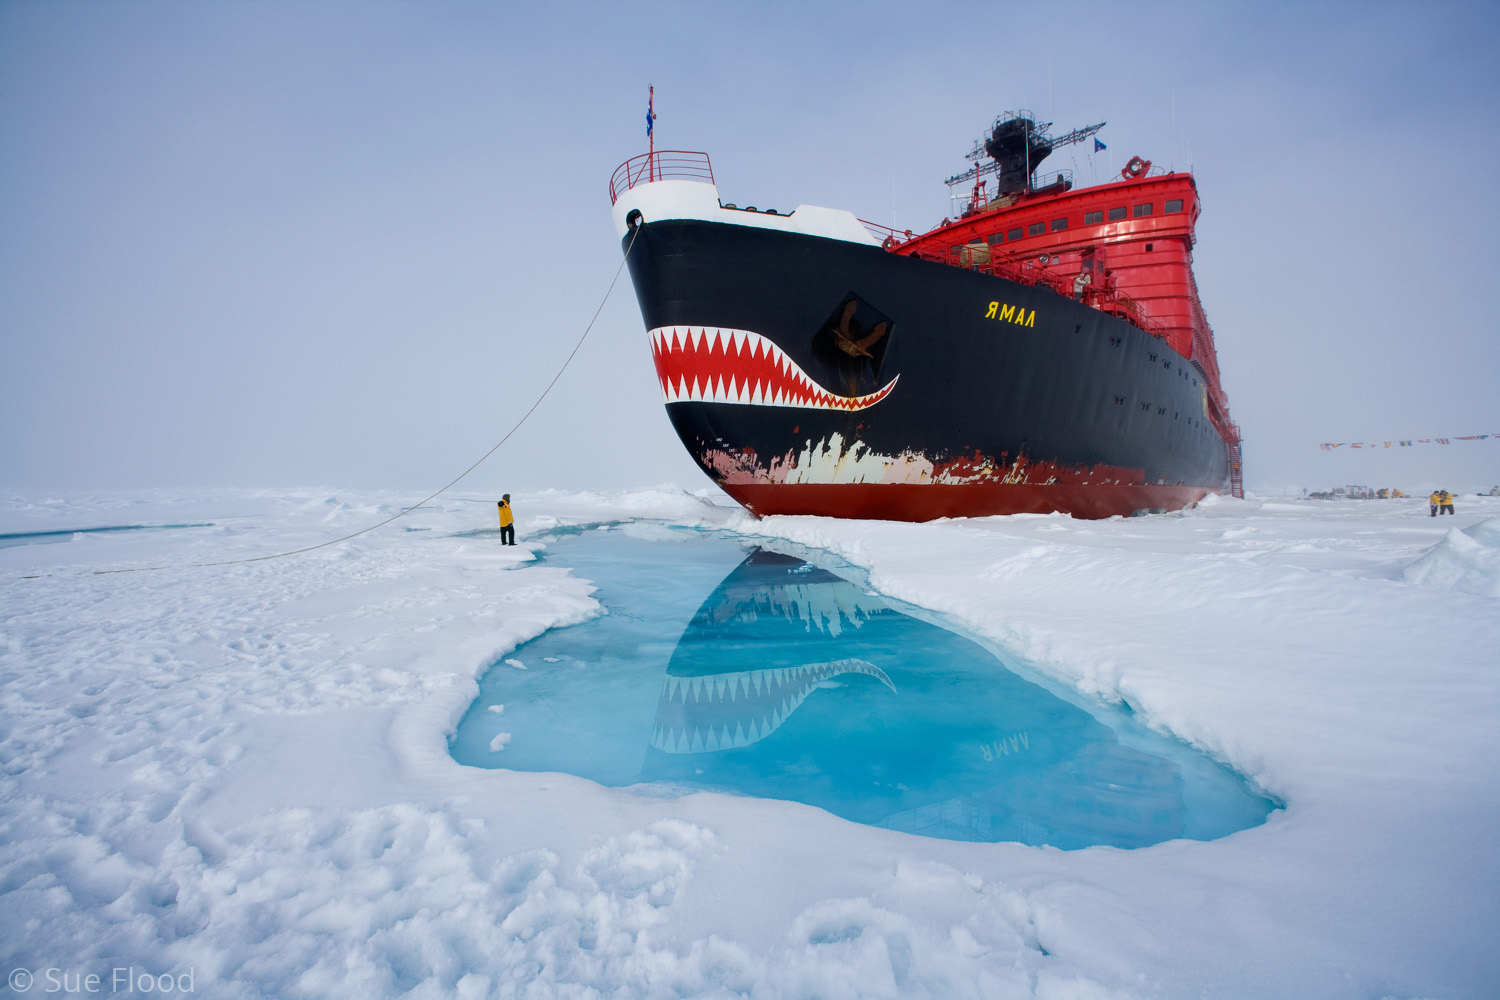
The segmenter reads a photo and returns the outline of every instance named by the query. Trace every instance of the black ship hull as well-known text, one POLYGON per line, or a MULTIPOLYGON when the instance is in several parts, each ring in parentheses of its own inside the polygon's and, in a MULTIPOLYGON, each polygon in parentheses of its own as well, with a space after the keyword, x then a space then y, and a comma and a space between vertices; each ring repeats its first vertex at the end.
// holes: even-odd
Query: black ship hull
POLYGON ((1190 361, 1131 323, 1039 286, 887 252, 878 247, 778 230, 695 220, 647 222, 625 236, 629 266, 673 426, 702 470, 751 512, 922 520, 939 517, 1061 511, 1088 518, 1181 507, 1229 487, 1229 449, 1208 416, 1205 379, 1190 361))

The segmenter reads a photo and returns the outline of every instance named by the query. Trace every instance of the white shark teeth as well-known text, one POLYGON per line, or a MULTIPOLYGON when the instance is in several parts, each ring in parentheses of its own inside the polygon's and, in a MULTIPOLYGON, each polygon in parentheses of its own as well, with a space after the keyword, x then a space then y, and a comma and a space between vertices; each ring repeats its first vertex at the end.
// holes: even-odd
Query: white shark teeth
POLYGON ((649 330, 665 403, 684 401, 852 410, 862 409, 880 401, 895 387, 896 379, 872 394, 850 397, 837 396, 817 383, 773 342, 752 331, 721 328, 672 326, 649 330), (763 377, 753 374, 754 368, 764 372, 763 377))

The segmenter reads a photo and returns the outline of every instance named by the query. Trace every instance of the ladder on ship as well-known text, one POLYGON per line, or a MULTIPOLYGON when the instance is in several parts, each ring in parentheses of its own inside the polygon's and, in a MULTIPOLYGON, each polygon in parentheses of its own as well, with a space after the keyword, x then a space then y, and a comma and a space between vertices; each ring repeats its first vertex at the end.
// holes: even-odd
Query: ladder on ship
POLYGON ((1230 464, 1230 477, 1231 495, 1235 498, 1244 499, 1242 467, 1241 443, 1236 441, 1233 446, 1230 464))

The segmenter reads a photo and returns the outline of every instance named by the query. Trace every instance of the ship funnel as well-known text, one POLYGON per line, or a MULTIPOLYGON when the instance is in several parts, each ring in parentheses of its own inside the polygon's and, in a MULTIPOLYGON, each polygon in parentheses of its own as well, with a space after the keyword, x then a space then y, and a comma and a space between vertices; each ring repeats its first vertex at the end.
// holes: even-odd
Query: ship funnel
POLYGON ((996 196, 1021 194, 1033 190, 1035 174, 1043 160, 1057 148, 1093 137, 1107 123, 1101 122, 1055 137, 1048 133, 1052 123, 1039 123, 1031 111, 1007 112, 995 120, 987 137, 980 139, 966 158, 976 163, 974 168, 946 180, 951 189, 956 184, 976 182, 974 198, 979 196, 978 179, 990 174, 996 175, 996 196))
POLYGON ((1039 165, 1054 149, 1053 143, 1046 133, 1050 123, 1038 124, 1029 112, 1022 111, 997 121, 984 145, 985 152, 997 165, 996 192, 1000 195, 1019 193, 1031 187, 1033 177, 1039 165))

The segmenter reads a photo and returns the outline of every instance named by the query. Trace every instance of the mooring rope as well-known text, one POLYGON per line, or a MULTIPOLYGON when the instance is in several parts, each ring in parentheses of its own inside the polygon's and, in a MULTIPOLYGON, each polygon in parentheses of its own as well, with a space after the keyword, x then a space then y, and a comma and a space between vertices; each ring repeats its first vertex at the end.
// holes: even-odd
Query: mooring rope
MULTIPOLYGON (((305 553, 353 539, 390 523, 426 505, 464 479, 513 436, 545 399, 570 365, 594 326, 622 273, 641 227, 632 227, 632 234, 620 264, 596 311, 572 350, 552 379, 529 408, 505 435, 482 456, 456 477, 420 502, 374 524, 344 536, 301 548, 268 555, 221 561, 181 564, 186 568, 208 568, 265 561, 305 553)), ((94 571, 94 575, 163 570, 175 567, 169 566, 136 567, 94 571)))

